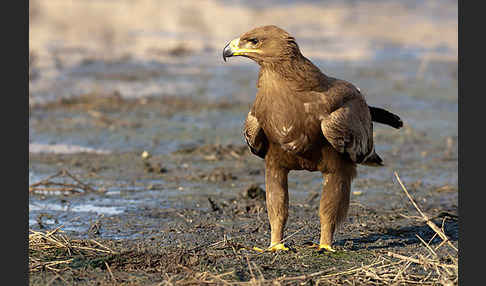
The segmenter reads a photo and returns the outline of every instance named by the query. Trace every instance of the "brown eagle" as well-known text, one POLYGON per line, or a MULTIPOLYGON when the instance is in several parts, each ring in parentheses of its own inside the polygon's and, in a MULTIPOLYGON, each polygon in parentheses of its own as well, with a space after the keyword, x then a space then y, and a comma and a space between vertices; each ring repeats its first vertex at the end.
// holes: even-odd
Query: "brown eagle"
POLYGON ((301 54, 295 38, 281 28, 271 25, 256 28, 231 41, 223 50, 223 59, 233 56, 243 56, 254 60, 260 67, 257 85, 258 91, 253 105, 247 116, 243 130, 246 141, 252 153, 264 159, 265 163, 265 181, 267 210, 271 228, 271 242, 268 251, 289 250, 282 242, 284 229, 288 216, 288 174, 290 170, 320 171, 325 179, 319 206, 320 226, 320 243, 314 247, 332 251, 333 233, 346 216, 349 206, 351 182, 356 175, 357 164, 373 166, 382 166, 384 161, 376 154, 373 142, 373 121, 389 125, 397 129, 403 126, 400 117, 380 108, 368 106, 363 95, 358 88, 346 81, 331 77, 323 73, 308 59, 301 54))

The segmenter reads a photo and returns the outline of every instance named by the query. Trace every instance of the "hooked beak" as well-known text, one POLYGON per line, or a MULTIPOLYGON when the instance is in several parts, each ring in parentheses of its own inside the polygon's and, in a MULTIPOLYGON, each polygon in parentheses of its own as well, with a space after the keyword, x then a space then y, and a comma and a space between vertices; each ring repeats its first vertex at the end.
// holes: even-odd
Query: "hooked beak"
POLYGON ((232 57, 233 55, 233 53, 231 49, 230 44, 227 44, 224 49, 223 52, 223 59, 226 63, 226 58, 228 57, 232 57))
POLYGON ((226 63, 226 59, 227 57, 238 56, 247 56, 251 54, 257 54, 262 52, 258 49, 248 48, 241 48, 239 47, 240 39, 236 38, 226 45, 223 51, 223 59, 226 63))
POLYGON ((226 45, 223 51, 223 59, 226 63, 226 58, 229 57, 231 57, 235 55, 235 51, 237 51, 238 50, 239 38, 232 40, 231 42, 226 45))

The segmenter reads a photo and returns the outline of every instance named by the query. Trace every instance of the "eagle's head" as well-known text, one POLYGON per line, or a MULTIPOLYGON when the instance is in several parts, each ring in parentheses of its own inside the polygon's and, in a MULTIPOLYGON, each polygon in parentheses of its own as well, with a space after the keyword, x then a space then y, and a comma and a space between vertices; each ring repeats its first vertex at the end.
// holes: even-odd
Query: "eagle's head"
POLYGON ((300 54, 299 48, 294 38, 288 34, 285 30, 273 25, 269 25, 255 28, 243 34, 226 45, 223 51, 223 58, 225 62, 227 57, 238 56, 242 56, 250 58, 260 64, 275 62, 299 56, 300 54))

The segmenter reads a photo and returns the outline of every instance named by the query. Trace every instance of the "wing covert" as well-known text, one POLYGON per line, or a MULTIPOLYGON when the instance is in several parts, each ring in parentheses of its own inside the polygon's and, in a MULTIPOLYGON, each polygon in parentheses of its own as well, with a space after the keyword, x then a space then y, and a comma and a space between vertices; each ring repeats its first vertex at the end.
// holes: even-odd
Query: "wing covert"
POLYGON ((347 153, 354 163, 363 163, 368 157, 374 153, 372 124, 371 117, 368 106, 361 96, 356 96, 347 101, 341 106, 328 115, 321 118, 321 129, 324 136, 333 147, 340 153, 347 153))
POLYGON ((250 151, 261 158, 264 159, 268 149, 268 141, 265 134, 258 121, 251 110, 248 114, 243 127, 243 132, 245 139, 250 151))

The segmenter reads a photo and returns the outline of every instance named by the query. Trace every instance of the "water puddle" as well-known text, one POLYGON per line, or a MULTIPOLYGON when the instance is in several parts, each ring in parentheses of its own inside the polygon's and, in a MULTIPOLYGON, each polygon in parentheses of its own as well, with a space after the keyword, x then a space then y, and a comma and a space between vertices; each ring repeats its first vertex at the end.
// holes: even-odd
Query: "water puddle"
MULTIPOLYGON (((204 23, 183 31, 161 31, 144 22, 135 30, 123 23, 119 25, 120 31, 139 41, 110 58, 105 50, 100 57, 95 47, 85 47, 76 42, 50 41, 47 49, 41 37, 31 39, 33 50, 41 56, 34 67, 39 75, 30 81, 29 149, 31 156, 53 156, 50 162, 29 160, 29 185, 50 175, 68 160, 55 159, 82 153, 99 156, 107 160, 102 169, 73 165, 101 176, 93 183, 108 186, 105 193, 68 196, 58 193, 29 195, 29 228, 48 228, 64 225, 64 229, 84 235, 100 217, 122 220, 115 229, 107 227, 101 232, 102 236, 118 238, 137 237, 139 229, 154 227, 157 218, 151 219, 143 216, 156 209, 208 208, 207 197, 219 197, 243 188, 239 181, 263 183, 263 173, 249 179, 243 176, 249 167, 263 169, 262 161, 245 161, 238 166, 240 178, 231 183, 175 179, 169 182, 158 178, 140 178, 138 173, 123 178, 115 157, 132 152, 139 154, 146 150, 155 155, 168 155, 183 148, 208 144, 243 145, 242 124, 255 95, 258 66, 246 59, 232 57, 227 64, 221 60, 221 50, 226 42, 242 32, 243 23, 228 23, 227 31, 205 29, 204 23), (175 49, 158 57, 147 51, 161 44, 189 43, 193 50, 175 49), (85 102, 78 100, 89 94, 93 95, 85 102), (136 216, 141 220, 129 225, 136 216), (126 230, 119 228, 126 223, 126 230)), ((364 204, 380 206, 384 200, 396 203, 398 188, 393 176, 395 170, 408 182, 422 181, 425 186, 457 185, 457 113, 458 107, 456 46, 448 31, 441 40, 430 35, 440 35, 444 27, 455 28, 449 21, 457 21, 457 8, 440 8, 427 1, 395 1, 386 5, 394 13, 405 12, 411 15, 406 21, 419 23, 410 26, 410 37, 399 38, 394 35, 406 32, 393 30, 399 21, 392 23, 385 17, 375 17, 375 10, 362 8, 377 7, 375 1, 341 6, 343 1, 331 1, 325 5, 318 1, 306 1, 300 6, 294 1, 278 1, 258 2, 258 9, 249 4, 229 0, 210 3, 211 9, 200 6, 200 12, 212 19, 215 11, 230 4, 232 8, 223 12, 243 16, 227 19, 265 18, 279 24, 283 15, 292 15, 295 9, 308 16, 284 23, 296 35, 303 52, 328 75, 348 80, 359 87, 365 95, 369 104, 386 108, 400 115, 406 127, 398 131, 376 124, 376 148, 389 165, 384 168, 361 168, 354 188, 364 194, 353 198, 364 204), (354 15, 357 24, 349 23, 350 11, 369 11, 354 15), (378 32, 366 27, 379 27, 384 23, 390 23, 391 27, 378 32), (444 151, 450 149, 451 160, 444 160, 444 151), (318 12, 329 17, 311 17, 307 15, 318 12), (260 17, 252 17, 262 8, 260 17), (417 27, 422 22, 424 32, 417 27), (338 33, 341 25, 348 25, 338 33), (416 41, 421 37, 429 40, 416 41)), ((310 191, 321 190, 321 177, 316 173, 290 177, 291 195, 299 200, 305 200, 310 191)), ((186 156, 161 162, 177 175, 182 165, 190 163, 194 170, 209 172, 216 167, 216 163, 186 156)), ((234 161, 225 161, 219 165, 224 169, 236 168, 234 161)), ((60 15, 55 19, 71 27, 70 21, 60 15)), ((137 162, 123 161, 128 170, 137 162)), ((44 35, 58 35, 50 31, 44 35)), ((41 24, 33 29, 44 29, 41 24)))

